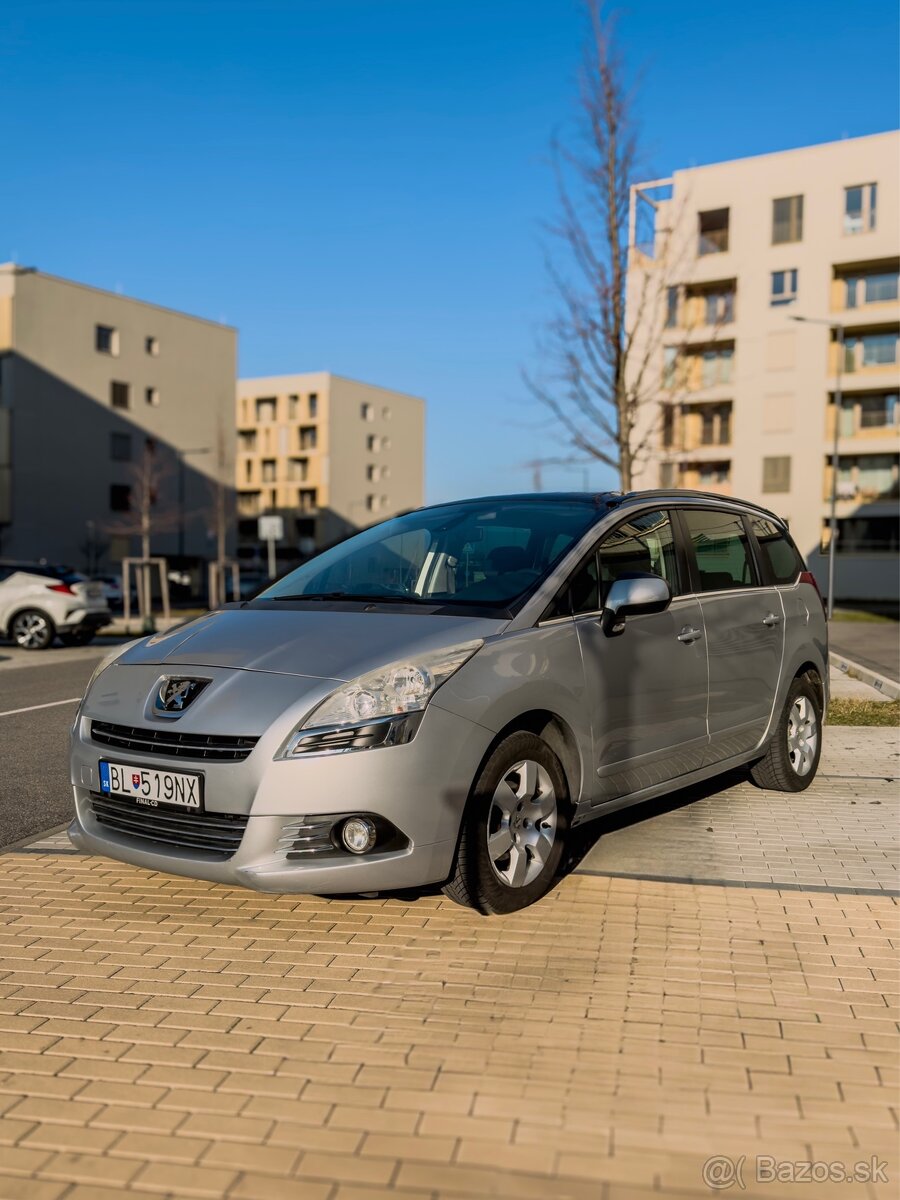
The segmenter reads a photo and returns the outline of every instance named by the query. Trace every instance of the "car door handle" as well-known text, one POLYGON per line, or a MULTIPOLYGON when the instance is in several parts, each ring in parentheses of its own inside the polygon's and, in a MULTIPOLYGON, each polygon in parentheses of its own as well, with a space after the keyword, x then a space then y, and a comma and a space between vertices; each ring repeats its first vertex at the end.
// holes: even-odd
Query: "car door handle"
POLYGON ((771 628, 777 625, 780 621, 780 617, 773 613, 769 613, 766 617, 763 618, 763 624, 771 628))
POLYGON ((702 637, 702 631, 686 625, 677 636, 677 641, 684 643, 690 643, 702 637))

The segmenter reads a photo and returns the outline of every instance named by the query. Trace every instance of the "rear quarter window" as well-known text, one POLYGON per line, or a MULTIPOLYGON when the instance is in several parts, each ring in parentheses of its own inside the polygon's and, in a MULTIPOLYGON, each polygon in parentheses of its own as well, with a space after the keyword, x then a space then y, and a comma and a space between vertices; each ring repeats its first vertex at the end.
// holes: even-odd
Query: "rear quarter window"
POLYGON ((762 558, 768 568, 773 584, 793 584, 805 568, 799 553, 784 530, 771 521, 764 518, 754 517, 751 521, 751 528, 759 546, 762 558))

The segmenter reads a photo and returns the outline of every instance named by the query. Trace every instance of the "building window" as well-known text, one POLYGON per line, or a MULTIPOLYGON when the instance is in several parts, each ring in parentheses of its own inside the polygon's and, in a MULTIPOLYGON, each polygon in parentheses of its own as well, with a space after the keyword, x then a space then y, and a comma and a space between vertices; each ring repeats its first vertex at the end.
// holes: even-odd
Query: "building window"
POLYGON ((796 268, 787 270, 775 271, 771 273, 771 283, 770 306, 788 305, 796 301, 798 290, 798 272, 796 268))
POLYGON ((249 431, 245 430, 238 433, 238 441, 239 449, 245 452, 255 452, 257 444, 257 435, 256 431, 249 431))
POLYGON ((301 451, 317 449, 317 428, 314 426, 302 426, 299 431, 299 447, 301 451))
POLYGON ((113 432, 110 436, 110 456, 113 461, 127 462, 131 460, 131 438, 130 434, 113 432))
POLYGON ((156 387, 147 387, 145 390, 145 400, 148 405, 153 406, 158 406, 160 402, 159 391, 156 387))
POLYGON ((674 406, 670 404, 663 405, 662 422, 662 445, 667 448, 673 446, 675 435, 675 415, 674 406))
POLYGON ((149 355, 155 357, 159 356, 159 340, 154 336, 147 336, 145 339, 145 352, 149 355))
POLYGON ((317 506, 317 493, 315 489, 300 489, 298 492, 298 505, 301 511, 306 512, 311 512, 316 510, 317 506))
POLYGON ((366 421, 373 421, 375 415, 373 406, 368 403, 364 403, 361 405, 360 412, 361 418, 366 421))
POLYGON ((295 394, 288 395, 288 420, 293 421, 299 418, 299 396, 295 394))
POLYGON ((877 207, 877 183, 845 187, 845 197, 843 229, 845 234, 857 234, 876 229, 877 207))
POLYGON ((310 393, 308 399, 308 410, 310 419, 316 419, 318 414, 318 395, 315 393, 310 393))
POLYGON ((129 512, 131 508, 131 489, 129 485, 113 484, 110 488, 110 509, 114 512, 129 512))
POLYGON ((664 347, 664 354, 663 377, 663 387, 667 389, 671 389, 675 387, 677 377, 678 347, 664 347))
POLYGON ((726 463, 704 463, 699 466, 698 473, 698 480, 701 488, 705 488, 727 484, 730 477, 730 465, 726 463))
POLYGON ((849 373, 862 368, 897 364, 898 336, 896 332, 866 334, 849 338, 845 343, 845 356, 844 369, 849 373))
POLYGON ((380 443, 377 435, 368 435, 366 440, 367 450, 371 452, 377 452, 379 449, 380 443))
POLYGON ((856 276, 846 276, 845 281, 845 307, 849 309, 871 304, 894 301, 898 300, 898 284, 900 276, 896 270, 891 272, 879 272, 856 276))
POLYGON ((108 354, 114 356, 118 355, 119 347, 118 331, 113 327, 98 324, 95 328, 95 347, 98 352, 108 354))
POLYGON ((677 286, 671 286, 667 288, 666 299, 666 311, 665 328, 675 328, 678 323, 679 289, 677 286))
POLYGON ((710 325, 718 325, 731 323, 734 319, 734 290, 707 292, 704 297, 705 307, 705 324, 710 325))
POLYGON ((112 407, 118 409, 128 409, 130 406, 130 386, 127 382, 112 381, 110 385, 110 399, 112 407))
POLYGON ((383 450, 391 450, 391 439, 385 436, 381 440, 380 445, 383 450))
POLYGON ((700 439, 701 445, 728 445, 731 440, 731 403, 722 405, 703 405, 701 413, 701 434, 700 439))
POLYGON ((734 353, 733 347, 720 347, 706 350, 702 355, 702 384, 704 388, 730 383, 732 379, 732 373, 734 353))
POLYGON ((390 420, 392 416, 392 409, 388 406, 383 406, 381 414, 383 420, 390 420))
POLYGON ((726 252, 729 247, 729 228, 730 210, 725 208, 698 213, 698 255, 726 252))
MULTIPOLYGON (((896 555, 900 547, 900 517, 888 515, 884 516, 854 517, 838 519, 838 534, 836 549, 837 554, 871 553, 896 555)), ((829 530, 827 525, 824 532, 822 552, 827 554, 827 535, 829 530)))
POLYGON ((859 427, 863 429, 882 428, 890 428, 896 426, 900 399, 897 393, 887 393, 878 395, 859 397, 859 427))
POLYGON ((377 480, 379 476, 378 469, 374 464, 368 464, 366 470, 366 477, 368 481, 373 481, 377 480))
POLYGON ((791 458, 787 456, 763 457, 763 468, 762 491, 766 493, 784 493, 790 491, 791 477, 791 458))
POLYGON ((308 476, 308 460, 304 458, 294 458, 289 460, 288 467, 288 477, 291 482, 304 482, 308 476))
POLYGON ((366 505, 367 511, 372 512, 377 511, 378 505, 378 498, 373 495, 367 495, 366 500, 366 505))
POLYGON ((772 244, 779 244, 797 242, 802 241, 803 227, 803 195, 773 199, 772 244))
POLYGON ((276 463, 274 459, 266 459, 262 461, 262 482, 267 483, 272 483, 276 481, 276 463))
POLYGON ((257 398, 255 402, 256 420, 259 423, 270 423, 275 421, 276 417, 276 398, 257 398))

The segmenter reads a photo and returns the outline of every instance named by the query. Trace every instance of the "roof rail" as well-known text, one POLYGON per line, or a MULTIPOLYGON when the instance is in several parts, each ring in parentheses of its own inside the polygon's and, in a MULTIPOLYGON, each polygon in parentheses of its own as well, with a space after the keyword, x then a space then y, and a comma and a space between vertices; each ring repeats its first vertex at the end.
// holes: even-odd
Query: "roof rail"
POLYGON ((714 501, 719 503, 734 504, 749 508, 774 519, 783 525, 787 524, 784 517, 752 501, 730 496, 691 489, 645 489, 632 491, 619 496, 619 503, 631 500, 639 500, 643 498, 657 497, 669 499, 675 501, 685 498, 714 501))

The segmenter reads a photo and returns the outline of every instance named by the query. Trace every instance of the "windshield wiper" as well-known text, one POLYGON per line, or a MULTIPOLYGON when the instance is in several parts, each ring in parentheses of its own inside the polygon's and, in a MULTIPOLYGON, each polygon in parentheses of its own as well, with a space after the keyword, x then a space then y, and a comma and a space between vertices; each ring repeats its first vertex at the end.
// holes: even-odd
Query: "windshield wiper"
POLYGON ((426 604, 433 606, 440 603, 426 598, 387 593, 383 594, 376 594, 354 593, 342 591, 315 593, 301 593, 257 598, 278 601, 294 601, 313 600, 317 601, 342 600, 358 601, 368 603, 383 603, 426 604))

